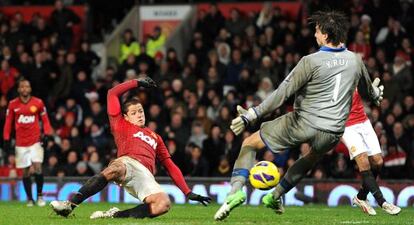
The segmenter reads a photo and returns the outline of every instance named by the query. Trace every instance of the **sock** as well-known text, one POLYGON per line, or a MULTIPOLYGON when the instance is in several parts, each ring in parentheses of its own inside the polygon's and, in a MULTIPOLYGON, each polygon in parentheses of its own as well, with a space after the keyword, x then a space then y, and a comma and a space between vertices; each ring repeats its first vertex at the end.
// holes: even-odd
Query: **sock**
MULTIPOLYGON (((367 198, 367 194, 368 196, 369 190, 367 188, 366 189, 362 183, 361 189, 360 187, 358 194, 357 195, 358 199, 362 200, 366 200, 367 198)), ((377 178, 380 173, 380 169, 379 169, 375 167, 374 167, 371 169, 374 179, 377 180, 377 178)), ((363 184, 363 181, 362 182, 363 184)))
POLYGON ((310 159, 305 156, 297 160, 287 171, 285 175, 281 180, 272 193, 274 198, 276 199, 281 197, 282 195, 286 193, 299 183, 301 179, 305 176, 308 171, 311 170, 316 163, 318 158, 315 158, 315 160, 310 159))
POLYGON ((275 188, 273 192, 272 193, 274 199, 278 199, 279 198, 284 194, 286 193, 294 187, 293 185, 288 182, 285 178, 282 178, 279 183, 275 188))
POLYGON ((228 194, 233 194, 238 191, 241 190, 247 179, 249 175, 249 169, 254 166, 253 165, 256 155, 256 149, 253 147, 249 146, 245 145, 247 146, 242 146, 238 157, 235 163, 230 183, 232 187, 230 193, 228 194))
POLYGON ((72 209, 74 208, 85 200, 91 196, 92 196, 100 191, 104 188, 105 188, 108 183, 106 179, 102 174, 98 174, 87 180, 87 181, 72 198, 70 201, 72 203, 72 209))
POLYGON ((113 217, 116 218, 128 218, 126 217, 141 218, 152 217, 150 213, 150 208, 148 204, 142 204, 133 208, 117 212, 118 213, 115 213, 113 217))
POLYGON ((385 200, 373 175, 371 171, 371 170, 367 171, 362 171, 361 173, 363 181, 363 187, 369 190, 372 194, 376 200, 379 205, 382 206, 382 205, 385 201, 385 200))
POLYGON ((30 176, 26 177, 23 177, 23 185, 27 196, 28 202, 29 200, 33 201, 32 192, 32 181, 30 176))
POLYGON ((44 178, 43 174, 39 174, 35 173, 34 176, 35 176, 35 180, 37 189, 37 195, 38 197, 42 196, 42 192, 44 180, 44 178))

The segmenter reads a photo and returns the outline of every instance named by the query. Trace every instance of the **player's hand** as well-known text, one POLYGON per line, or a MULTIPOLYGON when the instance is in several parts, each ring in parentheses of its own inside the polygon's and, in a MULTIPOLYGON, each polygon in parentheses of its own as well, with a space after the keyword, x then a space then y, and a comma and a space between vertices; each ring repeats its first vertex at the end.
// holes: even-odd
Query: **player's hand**
POLYGON ((137 79, 138 83, 138 87, 150 88, 154 88, 158 86, 156 84, 151 78, 147 76, 143 78, 139 78, 137 79))
POLYGON ((250 124, 253 124, 257 119, 257 115, 254 110, 253 108, 248 108, 250 109, 246 110, 242 107, 239 104, 237 107, 237 110, 239 114, 239 116, 232 120, 230 128, 236 135, 238 135, 244 131, 246 127, 250 124))
POLYGON ((11 147, 11 143, 8 139, 7 141, 4 141, 3 144, 3 151, 9 155, 15 155, 14 148, 11 147))
POLYGON ((48 146, 49 141, 52 141, 53 140, 53 136, 49 135, 44 135, 42 139, 42 144, 44 149, 46 149, 48 146))
POLYGON ((380 81, 380 79, 376 77, 372 83, 372 87, 374 91, 374 102, 378 107, 383 99, 383 95, 384 87, 383 85, 379 85, 380 81))
POLYGON ((194 193, 192 192, 190 192, 187 197, 190 200, 197 201, 201 203, 205 206, 206 206, 211 202, 211 198, 209 197, 202 196, 194 193))

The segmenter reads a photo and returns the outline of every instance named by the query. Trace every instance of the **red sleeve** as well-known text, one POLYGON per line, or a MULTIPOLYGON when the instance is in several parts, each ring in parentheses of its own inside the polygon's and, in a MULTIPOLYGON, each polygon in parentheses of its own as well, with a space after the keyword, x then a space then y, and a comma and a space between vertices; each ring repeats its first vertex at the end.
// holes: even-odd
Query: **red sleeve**
POLYGON ((167 158, 161 162, 166 169, 169 175, 172 179, 176 186, 187 196, 191 191, 186 182, 180 170, 174 163, 171 159, 172 158, 167 158))
POLYGON ((3 139, 6 141, 10 140, 10 138, 12 126, 14 119, 14 111, 11 103, 9 103, 8 108, 6 114, 6 119, 3 132, 3 139))
POLYGON ((45 134, 48 135, 52 135, 53 133, 53 129, 50 123, 47 112, 46 107, 45 107, 43 102, 41 100, 40 105, 41 107, 40 114, 43 124, 43 129, 45 134))
POLYGON ((120 84, 112 88, 108 91, 107 98, 107 111, 110 117, 111 116, 116 116, 120 114, 121 112, 121 106, 119 100, 119 96, 126 92, 127 91, 138 86, 138 84, 137 80, 131 80, 120 84))

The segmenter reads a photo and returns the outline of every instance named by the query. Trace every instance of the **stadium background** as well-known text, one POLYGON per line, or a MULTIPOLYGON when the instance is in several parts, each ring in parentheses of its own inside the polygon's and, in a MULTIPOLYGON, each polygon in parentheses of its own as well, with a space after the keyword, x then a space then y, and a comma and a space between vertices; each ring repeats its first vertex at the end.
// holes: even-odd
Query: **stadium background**
MULTIPOLYGON (((372 77, 380 77, 385 87, 385 98, 380 107, 367 104, 366 109, 380 141, 384 158, 384 166, 379 182, 386 199, 401 206, 413 206, 414 184, 414 131, 413 47, 413 3, 409 1, 356 0, 350 1, 290 1, 266 3, 258 2, 219 2, 215 5, 196 1, 179 1, 171 6, 171 1, 119 1, 115 4, 103 4, 98 1, 63 1, 69 10, 64 14, 56 13, 53 1, 38 1, 8 0, 0 2, 0 62, 0 125, 3 129, 7 102, 16 95, 15 82, 20 75, 32 81, 33 94, 45 101, 56 136, 48 143, 43 171, 46 176, 45 200, 66 199, 87 177, 100 172, 117 153, 108 126, 106 111, 106 93, 109 88, 127 79, 133 79, 145 72, 161 86, 157 91, 137 90, 135 94, 142 99, 146 112, 148 126, 162 135, 175 163, 180 167, 195 192, 211 195, 220 204, 229 188, 228 180, 243 137, 236 137, 228 128, 237 104, 245 106, 257 105, 276 88, 303 55, 317 51, 313 28, 306 24, 307 15, 321 9, 345 9, 351 21, 347 48, 361 54, 372 77), (126 29, 132 31, 132 38, 125 40, 126 29)), ((339 145, 330 151, 301 184, 286 196, 286 205, 299 205, 314 201, 332 206, 349 203, 359 187, 359 175, 344 146, 339 145)), ((0 201, 26 200, 20 180, 22 172, 14 167, 14 157, 0 151, 0 201)), ((257 158, 276 162, 282 173, 297 159, 309 150, 309 146, 304 144, 297 149, 291 149, 277 155, 265 150, 257 158)), ((88 201, 134 202, 130 196, 112 184, 101 194, 96 195, 88 201)), ((162 168, 158 168, 157 177, 177 204, 185 202, 185 198, 166 178, 162 168)), ((249 190, 249 204, 255 205, 265 192, 249 190)), ((291 98, 284 106, 273 113, 267 120, 291 110, 293 102, 291 98)))

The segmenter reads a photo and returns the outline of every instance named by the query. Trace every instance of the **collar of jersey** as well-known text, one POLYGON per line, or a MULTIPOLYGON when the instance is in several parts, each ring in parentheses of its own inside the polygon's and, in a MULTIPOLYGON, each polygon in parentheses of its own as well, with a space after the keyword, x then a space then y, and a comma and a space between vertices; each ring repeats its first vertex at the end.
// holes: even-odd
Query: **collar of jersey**
POLYGON ((334 52, 340 52, 346 50, 346 48, 344 47, 336 48, 332 48, 325 46, 321 46, 319 50, 321 51, 334 52))

